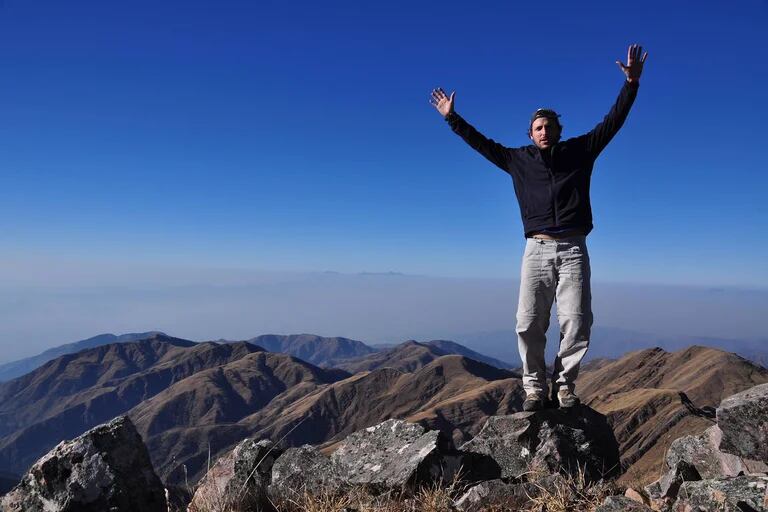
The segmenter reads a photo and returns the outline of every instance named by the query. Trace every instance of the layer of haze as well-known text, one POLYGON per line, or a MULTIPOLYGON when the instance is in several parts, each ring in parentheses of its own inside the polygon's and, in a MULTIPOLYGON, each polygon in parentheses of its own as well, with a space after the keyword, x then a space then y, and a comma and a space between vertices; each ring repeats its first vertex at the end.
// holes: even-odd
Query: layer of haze
MULTIPOLYGON (((153 267, 124 264, 119 267, 59 263, 55 269, 46 261, 26 262, 3 260, 0 275, 0 344, 3 362, 34 354, 45 348, 107 332, 118 333, 158 330, 191 340, 246 339, 265 333, 287 334, 304 333, 348 337, 370 343, 397 343, 407 340, 453 339, 511 362, 517 361, 514 331, 518 282, 510 279, 445 278, 396 274, 278 273, 175 267, 153 267), (36 273, 40 279, 20 277, 36 273)), ((617 355, 630 349, 653 346, 664 340, 717 339, 726 349, 728 340, 766 339, 760 320, 768 307, 768 290, 598 283, 594 285, 595 332, 600 344, 595 353, 617 355)))

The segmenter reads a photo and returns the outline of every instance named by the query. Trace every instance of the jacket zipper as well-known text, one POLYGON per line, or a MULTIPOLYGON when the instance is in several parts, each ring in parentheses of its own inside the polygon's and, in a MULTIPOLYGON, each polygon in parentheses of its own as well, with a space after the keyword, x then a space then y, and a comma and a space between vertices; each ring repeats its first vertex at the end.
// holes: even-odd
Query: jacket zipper
POLYGON ((557 203, 556 198, 554 194, 555 183, 554 168, 554 161, 555 147, 551 147, 549 175, 550 173, 550 193, 554 215, 555 227, 559 227, 559 213, 557 207, 557 203))

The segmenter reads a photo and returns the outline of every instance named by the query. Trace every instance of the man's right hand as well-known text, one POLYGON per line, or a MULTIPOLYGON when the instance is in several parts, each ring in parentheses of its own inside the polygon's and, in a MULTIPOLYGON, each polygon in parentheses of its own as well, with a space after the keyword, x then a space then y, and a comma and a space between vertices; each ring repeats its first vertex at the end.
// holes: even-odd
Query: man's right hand
POLYGON ((448 97, 442 88, 437 88, 432 91, 430 103, 435 107, 440 114, 444 117, 454 111, 454 103, 455 91, 451 93, 450 97, 448 97))

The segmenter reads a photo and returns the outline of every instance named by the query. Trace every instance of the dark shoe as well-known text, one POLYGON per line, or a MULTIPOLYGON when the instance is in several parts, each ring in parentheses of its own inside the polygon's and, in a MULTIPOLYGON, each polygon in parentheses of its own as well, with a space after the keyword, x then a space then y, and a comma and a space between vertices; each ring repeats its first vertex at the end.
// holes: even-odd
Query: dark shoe
POLYGON ((577 406, 580 404, 580 400, 573 392, 573 391, 567 388, 561 388, 558 392, 557 396, 560 408, 569 408, 577 406))
POLYGON ((532 393, 527 395, 525 400, 523 403, 523 411, 529 412, 534 411, 540 410, 544 408, 544 395, 536 393, 532 393))

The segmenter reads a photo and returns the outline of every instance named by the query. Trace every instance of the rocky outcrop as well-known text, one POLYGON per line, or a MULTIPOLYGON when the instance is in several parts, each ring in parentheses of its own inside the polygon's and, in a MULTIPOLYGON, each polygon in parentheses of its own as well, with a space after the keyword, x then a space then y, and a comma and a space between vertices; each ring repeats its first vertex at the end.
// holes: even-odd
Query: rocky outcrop
MULTIPOLYGON (((475 438, 461 446, 464 460, 471 461, 471 456, 486 456, 496 467, 498 472, 494 479, 479 483, 469 488, 454 504, 457 509, 468 511, 481 510, 496 506, 506 509, 524 509, 532 498, 547 492, 555 496, 567 487, 564 474, 569 474, 577 479, 583 474, 587 482, 594 482, 617 474, 620 468, 617 443, 604 416, 587 407, 577 407, 569 410, 548 409, 535 412, 525 412, 490 418, 475 438)), ((489 468, 494 467, 485 461, 482 466, 489 468)))
POLYGON ((396 419, 391 419, 379 424, 354 433, 347 437, 333 453, 331 459, 338 467, 343 468, 344 479, 351 484, 361 484, 371 487, 385 489, 396 488, 440 481, 450 481, 458 470, 461 463, 451 440, 437 431, 426 431, 422 426, 396 419))
POLYGON ((723 433, 721 442, 719 447, 721 451, 746 458, 768 462, 768 384, 762 384, 724 399, 716 411, 718 425, 723 433))
POLYGON ((1 499, 0 506, 4 512, 88 512, 119 511, 166 512, 167 508, 164 488, 152 468, 147 450, 135 428, 127 417, 118 417, 110 422, 92 429, 74 440, 62 442, 36 462, 13 490, 1 499))
POLYGON ((282 452, 269 440, 257 441, 253 439, 246 439, 217 461, 204 477, 196 490, 188 509, 189 512, 207 512, 213 510, 224 510, 246 508, 269 510, 270 505, 267 496, 267 489, 270 483, 273 464, 282 452))
POLYGON ((488 455, 499 464, 501 479, 519 479, 531 472, 550 474, 565 471, 574 475, 582 470, 588 481, 595 481, 618 474, 620 469, 618 447, 612 430, 604 416, 588 407, 577 407, 570 409, 547 409, 535 412, 524 412, 490 418, 475 438, 461 446, 462 451, 488 455))
POLYGON ((656 510, 691 511, 730 510, 739 511, 768 510, 766 487, 768 480, 768 466, 765 462, 765 437, 768 430, 768 385, 759 385, 746 391, 724 399, 717 411, 717 423, 698 435, 681 437, 672 442, 665 456, 666 472, 660 479, 645 487, 646 496, 656 510))
POLYGON ((271 493, 292 492, 299 490, 312 493, 333 491, 360 484, 375 492, 404 487, 414 487, 420 484, 452 479, 461 466, 461 454, 457 453, 451 440, 437 431, 427 431, 419 425, 396 419, 391 419, 379 424, 356 432, 348 436, 328 458, 310 445, 287 450, 276 462, 273 468, 271 493))
POLYGON ((694 466, 702 479, 707 479, 731 477, 742 474, 768 472, 768 465, 762 462, 744 458, 720 451, 719 447, 721 443, 722 433, 718 425, 713 425, 701 434, 692 436, 684 436, 673 441, 668 450, 665 458, 666 468, 674 468, 679 462, 683 461, 694 466))

